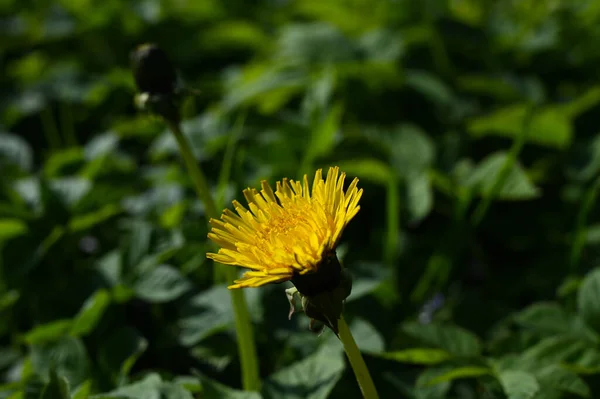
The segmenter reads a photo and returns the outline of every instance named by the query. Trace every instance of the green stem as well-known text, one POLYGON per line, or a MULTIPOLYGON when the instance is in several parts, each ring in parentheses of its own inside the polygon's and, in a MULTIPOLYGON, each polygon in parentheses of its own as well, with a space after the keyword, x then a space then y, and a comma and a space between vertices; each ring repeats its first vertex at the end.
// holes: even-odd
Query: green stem
MULTIPOLYGON (((260 388, 260 381, 258 363, 254 341, 253 329, 243 290, 230 290, 231 297, 234 314, 237 337, 238 349, 240 357, 242 376, 242 382, 243 386, 246 391, 258 391, 260 388)), ((180 127, 177 123, 165 119, 176 139, 182 156, 194 185, 199 198, 202 200, 205 206, 206 214, 209 218, 218 218, 219 216, 215 203, 210 192, 207 180, 196 161, 189 144, 180 127)), ((228 281, 233 281, 238 277, 235 268, 226 266, 228 281)))
POLYGON ((237 143, 241 137, 246 117, 246 112, 243 112, 236 121, 231 132, 229 140, 227 144, 223 158, 223 160, 217 188, 217 203, 220 207, 224 205, 226 187, 231 175, 232 166, 237 143))
POLYGON ((169 127, 174 135, 191 178, 198 196, 205 206, 205 212, 208 218, 218 218, 219 216, 216 205, 212 197, 207 180, 197 163, 189 144, 180 127, 179 124, 166 120, 169 127))
POLYGON ((338 321, 338 336, 344 347, 346 353, 364 398, 367 399, 378 399, 379 397, 367 367, 356 343, 343 316, 342 315, 338 321))
POLYGON ((586 224, 588 216, 595 204, 598 193, 600 190, 600 176, 590 186, 584 196, 583 202, 577 216, 573 243, 570 254, 569 265, 572 273, 577 271, 577 270, 586 241, 586 224))
POLYGON ((393 178, 388 184, 386 192, 387 222, 384 256, 384 262, 388 265, 392 264, 397 257, 399 244, 398 239, 400 236, 400 228, 399 224, 400 214, 400 198, 397 181, 393 178))

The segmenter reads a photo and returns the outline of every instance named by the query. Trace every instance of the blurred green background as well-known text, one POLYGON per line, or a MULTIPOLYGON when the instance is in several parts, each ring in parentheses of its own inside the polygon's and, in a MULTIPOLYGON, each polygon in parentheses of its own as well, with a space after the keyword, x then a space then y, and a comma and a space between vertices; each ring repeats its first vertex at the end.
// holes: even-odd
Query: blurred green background
POLYGON ((597 204, 600 164, 600 0, 255 0, 122 0, 2 0, 0 10, 0 398, 23 399, 357 398, 361 395, 339 344, 331 332, 315 335, 307 330, 308 319, 300 314, 288 321, 284 285, 245 290, 254 324, 263 387, 260 393, 242 393, 232 311, 226 285, 204 257, 208 248, 206 219, 172 138, 161 121, 138 112, 133 105, 134 89, 128 54, 138 43, 155 42, 167 51, 188 85, 201 91, 184 104, 184 129, 222 207, 228 205, 244 188, 337 165, 365 189, 360 212, 347 228, 337 253, 354 276, 354 288, 345 312, 382 398, 600 398, 600 210, 597 204))

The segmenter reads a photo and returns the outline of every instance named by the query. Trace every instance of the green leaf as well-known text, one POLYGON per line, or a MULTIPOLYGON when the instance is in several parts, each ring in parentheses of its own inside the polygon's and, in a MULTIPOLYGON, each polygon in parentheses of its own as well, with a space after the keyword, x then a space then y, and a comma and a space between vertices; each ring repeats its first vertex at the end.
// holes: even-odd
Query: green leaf
POLYGON ((431 73, 420 70, 406 70, 406 85, 412 88, 434 103, 441 105, 451 105, 454 99, 454 96, 449 87, 437 76, 431 73))
POLYGON ((33 165, 33 151, 24 139, 14 134, 0 133, 0 170, 4 163, 8 163, 19 166, 24 171, 30 171, 33 165))
POLYGON ((328 155, 333 149, 335 144, 336 133, 338 133, 343 111, 343 107, 339 104, 333 106, 321 123, 313 130, 309 144, 306 150, 306 156, 308 165, 312 164, 313 160, 317 159, 320 157, 328 155))
POLYGON ((76 336, 86 335, 93 331, 106 309, 110 304, 111 300, 110 295, 107 290, 101 289, 88 298, 79 312, 74 318, 70 333, 76 336))
POLYGON ((419 375, 414 385, 414 395, 415 399, 446 399, 448 391, 450 390, 452 384, 451 381, 440 382, 433 385, 428 385, 427 382, 433 380, 437 377, 446 373, 448 369, 446 368, 428 368, 419 375))
POLYGON ((391 163, 394 169, 399 176, 403 176, 407 178, 424 173, 433 164, 436 155, 435 150, 435 146, 431 138, 420 128, 414 125, 405 124, 399 126, 390 132, 389 144, 391 153, 391 163))
POLYGON ((277 57, 290 63, 311 64, 316 64, 349 61, 355 57, 355 49, 353 44, 338 28, 333 25, 319 21, 312 23, 292 23, 286 24, 279 37, 277 49, 277 57))
POLYGON ((441 349, 421 348, 416 348, 412 349, 408 349, 394 352, 389 352, 379 355, 384 358, 397 361, 403 363, 426 365, 435 365, 446 361, 452 358, 454 356, 446 351, 441 349))
POLYGON ((56 179, 52 179, 49 184, 53 193, 61 202, 61 204, 70 208, 74 207, 92 188, 92 181, 83 178, 73 177, 56 179))
POLYGON ((448 393, 453 384, 449 381, 441 382, 434 385, 427 385, 426 382, 430 381, 444 373, 446 369, 429 368, 420 374, 415 383, 414 395, 416 399, 447 399, 448 393))
POLYGON ((150 251, 151 240, 154 227, 149 223, 141 220, 137 220, 128 226, 130 230, 130 234, 127 245, 125 258, 126 262, 125 267, 129 270, 134 269, 150 251))
POLYGON ((536 303, 526 308, 515 315, 515 321, 520 325, 526 328, 530 328, 544 332, 553 333, 567 332, 571 327, 573 319, 561 306, 555 303, 536 303))
MULTIPOLYGON (((502 151, 488 156, 479 163, 463 183, 464 185, 475 189, 478 194, 482 196, 489 196, 505 164, 508 155, 502 151)), ((512 165, 497 194, 496 199, 501 200, 526 200, 534 198, 539 195, 539 191, 532 183, 519 163, 517 162, 512 165)))
POLYGON ((386 164, 380 160, 368 158, 369 159, 358 159, 350 161, 344 161, 338 163, 339 168, 350 176, 357 176, 362 180, 369 181, 386 186, 391 181, 395 180, 395 175, 392 169, 386 164))
MULTIPOLYGON (((359 348, 364 352, 378 353, 384 351, 384 340, 380 332, 369 322, 363 319, 355 318, 350 325, 350 329, 355 340, 359 348)), ((339 348, 339 339, 334 335, 331 336, 335 343, 339 348)))
POLYGON ((164 382, 161 388, 161 392, 162 396, 161 399, 194 399, 194 396, 182 386, 178 384, 164 382))
POLYGON ((89 398, 92 387, 92 382, 91 380, 87 380, 76 388, 73 393, 71 399, 88 399, 88 396, 89 398))
POLYGON ((31 348, 31 363, 34 371, 38 374, 45 377, 50 375, 51 370, 55 369, 57 374, 65 377, 71 386, 77 386, 88 378, 89 365, 89 361, 85 346, 80 339, 72 337, 65 337, 56 342, 32 345, 31 348))
POLYGON ((202 398, 205 399, 261 399, 264 397, 259 393, 246 391, 236 390, 212 380, 199 374, 202 385, 202 398))
POLYGON ((538 369, 535 373, 535 377, 539 381, 539 385, 545 389, 550 389, 554 391, 562 391, 578 395, 582 397, 590 397, 590 389, 582 379, 573 372, 558 365, 550 365, 540 369, 538 364, 538 369))
POLYGON ((51 156, 44 164, 44 175, 51 178, 64 176, 70 174, 69 171, 75 169, 75 170, 82 166, 85 160, 83 149, 77 147, 77 148, 62 149, 57 151, 52 152, 51 156))
POLYGON ((194 345, 203 339, 232 325, 233 321, 233 313, 229 292, 225 286, 217 286, 198 294, 191 298, 183 305, 178 323, 180 329, 180 333, 179 337, 182 344, 186 346, 194 345))
POLYGON ((431 386, 439 384, 453 381, 459 379, 473 378, 490 375, 492 374, 492 370, 486 367, 470 366, 464 366, 450 369, 435 376, 430 379, 421 381, 422 386, 431 386))
POLYGON ((597 176, 600 171, 600 134, 596 134, 594 137, 576 142, 569 154, 570 158, 567 170, 567 176, 573 179, 583 181, 590 180, 597 176))
POLYGON ((191 288, 191 282, 181 274, 179 270, 167 265, 161 265, 151 270, 142 274, 134 284, 133 288, 137 296, 142 299, 155 303, 159 303, 171 301, 177 298, 187 291, 191 288))
POLYGON ((35 327, 24 335, 24 340, 29 344, 39 344, 60 339, 68 333, 72 325, 72 320, 68 319, 64 319, 60 320, 57 320, 35 327))
POLYGON ((578 373, 587 373, 591 374, 600 373, 600 352, 596 349, 595 344, 577 337, 567 336, 552 336, 544 339, 524 352, 518 361, 522 367, 529 367, 530 370, 534 370, 539 364, 561 364, 578 373))
POLYGON ((438 347, 445 350, 453 355, 461 357, 475 357, 480 355, 481 351, 481 343, 478 337, 470 332, 457 326, 437 324, 421 324, 414 322, 403 324, 403 329, 405 333, 424 343, 438 347))
POLYGON ((373 292, 374 291, 390 278, 390 270, 383 265, 378 263, 370 263, 362 262, 354 264, 348 269, 351 273, 353 278, 353 283, 351 295, 347 298, 347 302, 351 302, 361 298, 373 292))
POLYGON ((161 399, 161 390, 162 382, 161 377, 157 374, 153 373, 148 375, 141 380, 135 383, 118 388, 106 394, 92 396, 91 399, 122 399, 120 398, 129 399, 161 399))
POLYGON ((51 370, 50 375, 50 381, 45 387, 41 396, 40 399, 69 399, 72 397, 70 395, 69 384, 65 377, 58 376, 55 370, 51 370))
POLYGON ((97 225, 113 217, 121 212, 121 208, 117 205, 113 204, 108 204, 101 208, 90 213, 89 213, 75 217, 69 222, 69 229, 74 232, 83 231, 88 230, 97 225))
POLYGON ((344 369, 345 365, 344 360, 341 353, 336 354, 328 351, 320 351, 315 354, 310 356, 283 369, 270 376, 264 383, 263 392, 265 398, 282 399, 326 399, 333 388, 339 379, 344 369))
POLYGON ((521 371, 516 371, 506 370, 508 371, 501 372, 498 378, 508 399, 528 399, 533 398, 540 389, 538 382, 532 374, 521 371))
POLYGON ((600 332, 600 268, 596 268, 585 277, 578 294, 578 311, 587 323, 597 331, 600 332))
POLYGON ((20 297, 20 293, 19 292, 15 290, 11 290, 0 295, 0 312, 1 312, 11 307, 17 302, 20 297))
POLYGON ((134 329, 130 327, 123 327, 115 331, 104 340, 100 345, 98 353, 98 362, 108 371, 112 373, 115 378, 123 378, 127 376, 138 358, 147 349, 147 341, 134 329))
POLYGON ((427 217, 433 208, 433 191, 429 176, 427 173, 422 173, 417 175, 413 175, 408 178, 406 182, 407 188, 407 206, 411 223, 415 223, 420 221, 427 217))
POLYGON ((91 160, 111 154, 117 151, 119 141, 119 137, 113 132, 109 132, 101 134, 95 136, 85 145, 84 152, 86 159, 91 160))
POLYGON ((28 226, 22 221, 18 219, 6 218, 0 220, 0 243, 5 240, 20 236, 28 231, 28 226))
MULTIPOLYGON (((530 124, 526 140, 531 143, 560 149, 564 149, 570 144, 573 134, 573 130, 569 116, 558 107, 547 107, 534 114, 533 118, 530 124)), ((496 135, 513 138, 517 137, 522 131, 525 120, 527 116, 528 105, 519 104, 502 108, 488 115, 472 119, 468 124, 468 130, 471 135, 478 138, 490 135, 496 135)))

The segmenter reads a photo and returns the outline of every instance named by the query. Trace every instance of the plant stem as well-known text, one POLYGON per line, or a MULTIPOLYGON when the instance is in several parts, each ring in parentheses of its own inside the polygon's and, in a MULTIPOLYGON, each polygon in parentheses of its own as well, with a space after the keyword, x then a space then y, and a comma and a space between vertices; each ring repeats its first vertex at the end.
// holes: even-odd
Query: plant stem
MULTIPOLYGON (((242 376, 242 382, 243 386, 246 391, 258 391, 260 388, 260 381, 258 363, 254 341, 253 329, 243 290, 230 290, 231 297, 235 320, 237 336, 238 350, 240 357, 242 376)), ((218 218, 219 214, 212 196, 205 176, 196 161, 189 144, 178 123, 177 124, 164 118, 175 137, 198 196, 204 204, 205 208, 205 212, 208 218, 218 218)), ((229 281, 233 281, 238 277, 236 271, 233 267, 221 266, 226 268, 226 273, 229 281)))
POLYGON ((367 399, 378 399, 379 397, 367 367, 356 343, 343 316, 342 315, 338 321, 338 336, 344 347, 346 353, 364 398, 367 399))
POLYGON ((569 262, 570 269, 572 273, 576 273, 580 262, 581 256, 586 243, 586 224, 589 214, 593 208, 600 189, 600 177, 598 177, 590 186, 584 195, 582 204, 577 216, 573 242, 570 253, 569 262))
POLYGON ((219 215, 214 201, 209 188, 208 183, 193 154, 188 141, 181 130, 179 124, 169 121, 165 119, 168 125, 175 137, 180 151, 185 163, 195 188, 197 194, 199 198, 203 203, 205 207, 205 212, 208 218, 218 218, 219 215))

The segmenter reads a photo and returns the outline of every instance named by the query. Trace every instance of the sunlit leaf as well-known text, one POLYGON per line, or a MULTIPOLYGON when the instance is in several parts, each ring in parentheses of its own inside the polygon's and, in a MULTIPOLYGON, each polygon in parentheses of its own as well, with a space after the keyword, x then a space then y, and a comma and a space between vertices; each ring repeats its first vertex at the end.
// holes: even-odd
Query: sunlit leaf
POLYGON ((77 336, 89 334, 96 326, 102 316, 109 305, 111 300, 110 295, 107 291, 102 289, 93 294, 83 305, 81 309, 74 319, 71 328, 70 333, 77 336))
MULTIPOLYGON (((565 148, 570 144, 573 134, 573 129, 569 117, 557 107, 548 107, 535 113, 527 131, 526 140, 532 143, 557 148, 565 148)), ((500 109, 488 115, 474 119, 469 123, 468 128, 469 132, 475 137, 483 137, 489 135, 497 135, 514 138, 522 133, 527 116, 527 105, 513 105, 508 107, 500 109)))
POLYGON ((534 397, 539 390, 540 387, 535 377, 531 374, 520 371, 512 371, 508 370, 501 373, 498 377, 503 388, 508 398, 509 399, 529 399, 534 397))
POLYGON ((390 360, 394 360, 403 363, 427 365, 435 365, 451 359, 453 356, 446 351, 441 349, 421 348, 416 348, 412 349, 408 349, 394 352, 388 352, 381 355, 383 357, 390 360))

